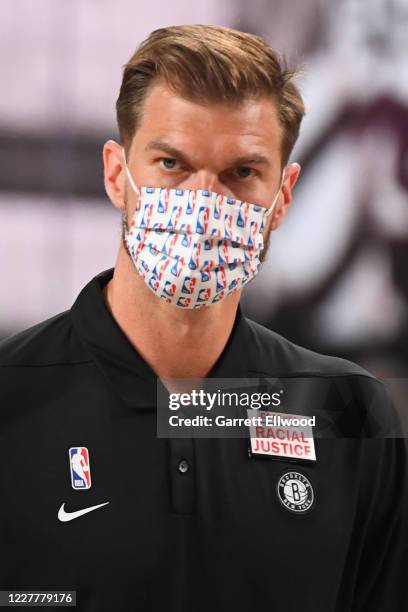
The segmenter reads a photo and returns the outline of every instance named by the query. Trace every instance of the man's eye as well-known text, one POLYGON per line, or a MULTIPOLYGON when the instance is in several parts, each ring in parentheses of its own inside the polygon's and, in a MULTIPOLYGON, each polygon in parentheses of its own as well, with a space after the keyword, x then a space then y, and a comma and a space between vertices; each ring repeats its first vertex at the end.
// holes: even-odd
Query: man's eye
POLYGON ((173 158, 161 158, 160 160, 160 164, 166 169, 170 169, 170 170, 175 168, 177 164, 177 160, 173 158))
POLYGON ((238 177, 244 179, 249 177, 253 175, 253 169, 248 167, 240 166, 235 169, 235 172, 238 177))

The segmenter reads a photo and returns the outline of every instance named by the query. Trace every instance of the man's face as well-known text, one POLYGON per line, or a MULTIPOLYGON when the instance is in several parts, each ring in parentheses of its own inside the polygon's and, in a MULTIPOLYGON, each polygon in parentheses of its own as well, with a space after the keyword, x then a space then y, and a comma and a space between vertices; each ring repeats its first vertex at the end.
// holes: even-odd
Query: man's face
MULTIPOLYGON (((217 192, 269 208, 278 191, 281 179, 280 152, 282 129, 278 121, 274 104, 270 98, 250 99, 238 107, 227 104, 200 104, 186 100, 173 92, 162 82, 153 86, 146 98, 139 127, 134 136, 127 159, 128 165, 136 184, 146 186, 188 189, 204 189, 217 192)), ((128 220, 132 217, 136 204, 136 197, 120 164, 125 151, 110 140, 105 145, 105 184, 112 200, 120 209, 126 204, 128 220)), ((266 243, 270 232, 279 225, 291 201, 290 191, 296 180, 300 170, 299 164, 291 164, 286 167, 284 187, 277 201, 274 214, 270 216, 263 236, 266 243)))

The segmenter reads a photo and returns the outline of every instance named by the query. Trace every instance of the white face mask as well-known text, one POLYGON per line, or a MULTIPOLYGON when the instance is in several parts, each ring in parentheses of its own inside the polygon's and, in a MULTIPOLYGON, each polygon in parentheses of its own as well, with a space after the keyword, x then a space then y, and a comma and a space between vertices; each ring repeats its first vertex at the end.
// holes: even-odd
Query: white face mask
POLYGON ((269 209, 220 194, 203 190, 187 190, 136 186, 125 160, 125 167, 132 188, 138 197, 135 211, 124 236, 128 251, 137 270, 149 288, 159 297, 170 303, 182 308, 197 308, 217 303, 232 292, 241 288, 257 274, 260 263, 259 256, 264 244, 262 235, 266 218, 273 212, 283 181, 283 173, 279 189, 269 209))

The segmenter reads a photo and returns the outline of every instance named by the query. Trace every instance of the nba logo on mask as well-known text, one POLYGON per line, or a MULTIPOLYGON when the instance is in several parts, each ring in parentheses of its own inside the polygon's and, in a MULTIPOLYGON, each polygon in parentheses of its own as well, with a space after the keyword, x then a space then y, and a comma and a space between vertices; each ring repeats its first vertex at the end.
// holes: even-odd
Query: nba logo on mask
POLYGON ((73 489, 78 490, 88 490, 91 486, 91 477, 90 470, 89 453, 87 447, 71 447, 69 451, 71 482, 73 489))

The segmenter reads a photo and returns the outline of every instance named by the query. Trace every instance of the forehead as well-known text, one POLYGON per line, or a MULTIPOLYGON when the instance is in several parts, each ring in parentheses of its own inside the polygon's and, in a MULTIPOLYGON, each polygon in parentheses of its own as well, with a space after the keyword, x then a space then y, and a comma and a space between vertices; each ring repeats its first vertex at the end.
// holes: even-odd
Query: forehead
POLYGON ((272 158, 280 155, 280 148, 282 129, 279 123, 274 101, 269 97, 264 96, 256 99, 247 99, 238 106, 226 103, 198 103, 183 98, 162 83, 154 84, 145 100, 140 122, 133 141, 136 147, 145 145, 151 140, 164 139, 177 148, 192 148, 211 155, 220 155, 224 152, 230 154, 232 149, 235 154, 246 154, 251 147, 251 152, 267 154, 272 158))

